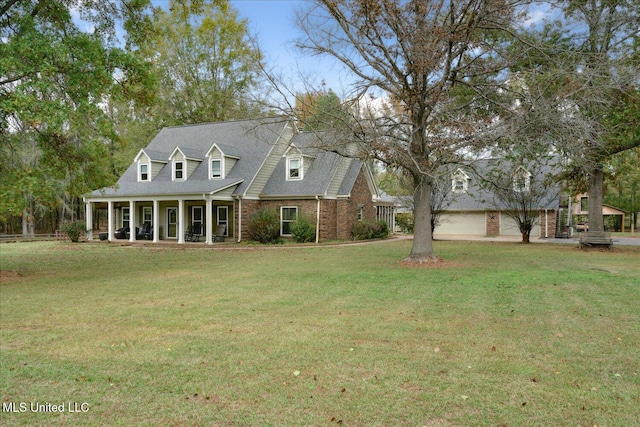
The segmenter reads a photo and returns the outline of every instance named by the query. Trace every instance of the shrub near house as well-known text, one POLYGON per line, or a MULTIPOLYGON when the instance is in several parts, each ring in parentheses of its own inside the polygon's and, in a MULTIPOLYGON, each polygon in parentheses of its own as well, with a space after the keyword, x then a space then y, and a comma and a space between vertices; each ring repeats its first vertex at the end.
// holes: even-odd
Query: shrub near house
POLYGON ((61 225, 61 231, 66 234, 70 241, 75 243, 79 242, 81 236, 86 232, 85 223, 82 221, 70 221, 72 222, 67 222, 61 225))
POLYGON ((355 223, 351 231, 352 240, 380 239, 383 239, 389 236, 389 228, 386 222, 380 221, 375 222, 371 222, 365 220, 355 223))

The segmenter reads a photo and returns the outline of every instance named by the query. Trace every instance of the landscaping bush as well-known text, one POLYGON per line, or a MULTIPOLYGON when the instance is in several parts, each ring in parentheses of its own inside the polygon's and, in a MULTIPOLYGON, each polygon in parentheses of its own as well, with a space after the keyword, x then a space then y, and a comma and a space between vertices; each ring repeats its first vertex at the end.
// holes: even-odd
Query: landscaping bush
POLYGON ((273 243, 279 241, 280 226, 278 213, 274 210, 265 208, 255 212, 251 215, 248 221, 248 232, 250 239, 263 243, 273 243))
POLYGON ((360 221, 356 222, 352 228, 351 233, 353 240, 363 240, 381 238, 386 238, 389 234, 389 228, 387 223, 383 221, 372 222, 366 221, 360 221))
POLYGON ((396 224, 400 227, 403 232, 408 233, 413 233, 414 228, 413 215, 412 213, 398 213, 395 220, 396 224))
POLYGON ((61 225, 61 231, 67 235, 71 242, 78 242, 83 233, 86 233, 87 231, 85 227, 85 223, 82 221, 72 221, 70 222, 66 222, 61 225))
POLYGON ((301 243, 314 242, 316 235, 315 225, 305 217, 300 216, 291 226, 291 233, 294 239, 297 243, 301 243))
POLYGON ((375 232, 373 238, 378 238, 383 239, 388 237, 390 232, 389 226, 388 226, 387 222, 383 221, 377 221, 376 224, 377 228, 376 226, 375 232))

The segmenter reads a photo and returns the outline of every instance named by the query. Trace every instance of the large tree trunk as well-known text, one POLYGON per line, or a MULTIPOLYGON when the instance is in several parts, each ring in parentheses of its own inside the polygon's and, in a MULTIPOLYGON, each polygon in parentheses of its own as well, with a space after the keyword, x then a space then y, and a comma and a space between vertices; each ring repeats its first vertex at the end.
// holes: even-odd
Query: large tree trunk
POLYGON ((598 163, 591 171, 589 175, 589 188, 588 193, 589 197, 588 214, 589 231, 604 232, 603 205, 603 166, 598 163))
POLYGON ((22 237, 27 238, 31 238, 35 236, 35 227, 33 213, 31 207, 23 209, 22 215, 22 237))
POLYGON ((437 262, 438 260, 433 250, 433 242, 431 226, 431 184, 425 179, 421 177, 414 178, 415 183, 414 202, 414 236, 412 249, 410 254, 404 261, 415 263, 420 263, 437 262))

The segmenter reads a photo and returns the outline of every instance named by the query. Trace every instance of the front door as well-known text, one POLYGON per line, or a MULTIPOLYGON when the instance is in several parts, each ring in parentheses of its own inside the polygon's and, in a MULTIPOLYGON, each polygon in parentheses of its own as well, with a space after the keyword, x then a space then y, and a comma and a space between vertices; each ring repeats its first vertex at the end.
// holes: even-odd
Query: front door
POLYGON ((168 207, 167 210, 167 238, 173 238, 173 239, 177 238, 177 233, 178 217, 177 213, 178 209, 177 207, 168 207))
POLYGON ((203 207, 201 206, 194 206, 192 209, 192 225, 199 224, 203 234, 204 234, 203 213, 203 207))
POLYGON ((228 236, 228 207, 226 206, 218 206, 217 209, 217 224, 220 225, 225 225, 227 226, 225 230, 225 236, 228 236))

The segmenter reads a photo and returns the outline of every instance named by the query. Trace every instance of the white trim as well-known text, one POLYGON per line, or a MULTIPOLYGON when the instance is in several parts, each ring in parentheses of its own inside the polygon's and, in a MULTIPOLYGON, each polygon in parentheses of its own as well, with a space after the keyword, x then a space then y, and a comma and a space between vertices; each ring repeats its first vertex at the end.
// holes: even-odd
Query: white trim
MULTIPOLYGON (((238 201, 237 214, 238 212, 237 237, 237 242, 240 243, 242 239, 242 200, 243 200, 242 196, 237 196, 236 199, 238 201)), ((235 209, 234 210, 234 216, 235 214, 235 209)), ((235 204, 234 207, 235 208, 235 204)))
POLYGON ((159 201, 157 200, 153 200, 153 242, 156 243, 159 241, 159 231, 160 227, 159 212, 159 201))
POLYGON ((523 192, 530 191, 531 174, 528 170, 521 166, 519 166, 516 170, 513 175, 513 191, 519 193, 523 192), (524 188, 522 188, 518 185, 519 179, 521 179, 524 178, 524 188))
POLYGON ((146 213, 150 213, 150 221, 149 221, 153 226, 153 208, 150 206, 143 206, 142 211, 142 218, 141 225, 144 225, 145 221, 145 215, 146 213))
POLYGON ((205 206, 199 205, 193 205, 195 206, 191 206, 191 225, 192 227, 195 223, 199 223, 201 226, 201 231, 206 231, 204 230, 205 226, 205 222, 204 213, 205 206), (196 210, 200 212, 200 220, 198 221, 195 220, 196 214, 195 215, 196 210))
POLYGON ((138 182, 147 182, 151 181, 151 162, 145 163, 147 162, 138 162, 137 173, 137 178, 138 182), (142 166, 146 166, 147 167, 146 176, 147 174, 147 179, 143 179, 142 176, 142 166))
POLYGON ((321 200, 320 197, 316 197, 317 202, 316 213, 316 229, 315 244, 319 243, 320 225, 321 204, 321 200))
POLYGON ((178 233, 178 207, 176 206, 169 206, 167 207, 166 208, 166 223, 165 238, 168 239, 177 239, 178 233), (175 216, 176 220, 175 225, 175 236, 170 236, 169 233, 171 223, 169 222, 171 217, 170 212, 171 210, 175 211, 175 216))
POLYGON ((283 210, 286 209, 295 209, 295 219, 293 220, 288 220, 285 222, 291 223, 295 221, 298 217, 298 213, 299 209, 298 206, 281 206, 280 209, 280 236, 291 236, 291 233, 287 234, 283 234, 283 225, 285 221, 283 219, 283 210))
POLYGON ((134 200, 130 200, 129 202, 130 216, 129 226, 130 232, 130 236, 129 240, 133 243, 136 239, 136 229, 137 225, 136 210, 136 201, 134 200))
POLYGON ((140 161, 140 156, 144 154, 145 158, 146 156, 149 161, 150 159, 150 158, 142 148, 138 153, 134 159, 134 162, 139 163, 140 161))
POLYGON ((458 168, 452 175, 452 185, 451 189, 452 193, 457 194, 462 194, 468 192, 468 185, 470 178, 462 169, 458 168), (462 189, 459 189, 457 184, 460 180, 462 183, 462 189))
POLYGON ((226 211, 226 220, 223 224, 227 226, 225 230, 225 236, 228 237, 229 235, 229 206, 224 205, 222 206, 216 206, 216 225, 220 225, 221 224, 220 219, 220 212, 222 211, 226 211))
POLYGON ((212 244, 212 230, 213 226, 212 221, 213 205, 211 197, 207 197, 205 203, 205 220, 206 224, 205 235, 205 244, 212 244))
POLYGON ((86 202, 85 204, 86 234, 87 232, 86 239, 90 241, 93 240, 93 216, 92 203, 90 202, 86 202))
POLYGON ((286 180, 291 181, 302 180, 304 173, 304 158, 300 154, 296 156, 286 157, 286 180), (291 167, 291 161, 298 161, 298 176, 291 176, 292 169, 297 169, 291 167))
MULTIPOLYGON (((241 195, 238 196, 245 198, 250 189, 252 188, 254 183, 262 170, 269 160, 282 140, 284 142, 283 136, 288 129, 292 126, 292 121, 287 121, 280 131, 280 132, 274 143, 269 151, 262 161, 259 167, 256 171, 251 180, 241 195)), ((292 133, 291 138, 288 138, 287 145, 296 134, 296 129, 292 127, 292 133)), ((273 170, 269 175, 273 174, 273 170)), ((252 199, 251 197, 246 199, 252 199)))
POLYGON ((201 159, 187 156, 180 148, 181 147, 176 147, 172 152, 169 157, 170 160, 175 160, 174 158, 176 154, 177 151, 178 152, 182 155, 182 160, 188 161, 187 160, 193 161, 200 162, 203 160, 201 159))
POLYGON ((114 219, 115 221, 114 214, 114 209, 113 202, 111 201, 107 201, 107 205, 108 215, 107 213, 108 221, 108 241, 110 242, 114 240, 114 219))
POLYGON ((172 181, 185 181, 186 179, 186 160, 178 160, 174 159, 172 162, 172 181), (182 175, 183 176, 179 178, 176 176, 178 171, 177 166, 179 164, 181 164, 181 169, 180 171, 182 175))
POLYGON ((125 210, 127 214, 127 226, 130 226, 131 220, 130 206, 124 206, 120 208, 121 212, 120 218, 119 228, 125 227, 124 223, 125 217, 125 210))
POLYGON ((217 180, 224 179, 225 177, 225 160, 223 155, 221 158, 213 158, 209 157, 209 179, 217 180), (214 177, 213 174, 213 162, 215 161, 220 162, 220 168, 219 166, 220 175, 214 177))
POLYGON ((185 199, 178 199, 178 225, 177 230, 178 236, 178 243, 184 243, 185 225, 185 199))

